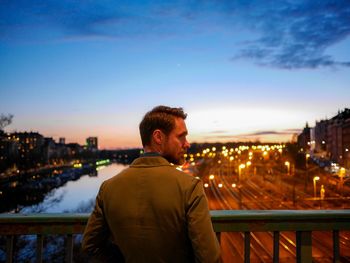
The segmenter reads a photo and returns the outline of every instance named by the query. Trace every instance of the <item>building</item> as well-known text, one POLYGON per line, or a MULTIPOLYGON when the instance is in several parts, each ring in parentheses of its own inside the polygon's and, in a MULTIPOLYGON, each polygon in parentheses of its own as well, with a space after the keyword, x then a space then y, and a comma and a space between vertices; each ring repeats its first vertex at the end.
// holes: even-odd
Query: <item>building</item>
POLYGON ((346 168, 350 168, 350 152, 349 154, 350 148, 350 109, 346 108, 342 111, 339 111, 338 114, 329 120, 327 126, 327 151, 331 160, 338 163, 342 166, 345 166, 346 168))
POLYGON ((314 155, 318 157, 325 158, 327 157, 327 125, 328 121, 326 120, 322 120, 320 121, 316 121, 316 123, 314 129, 314 140, 315 142, 314 155))
POLYGON ((8 144, 9 140, 7 134, 1 130, 0 131, 0 167, 2 167, 4 163, 6 163, 8 160, 8 144))
POLYGON ((51 138, 44 138, 44 143, 42 151, 43 157, 43 161, 44 159, 45 163, 50 163, 50 160, 56 157, 57 154, 56 145, 55 141, 51 138))
MULTIPOLYGON (((326 120, 316 121, 316 126, 312 129, 309 146, 313 146, 312 143, 314 143, 314 147, 312 147, 314 156, 321 158, 325 158, 347 168, 350 168, 350 109, 346 108, 342 111, 339 111, 337 115, 330 119, 326 120)), ((305 128, 298 138, 298 142, 300 147, 305 146, 305 141, 307 136, 305 134, 305 128)))
POLYGON ((316 121, 315 127, 311 129, 306 125, 301 134, 298 135, 298 146, 304 150, 310 150, 313 155, 318 158, 325 159, 335 162, 346 168, 350 168, 350 109, 346 107, 343 111, 339 111, 337 115, 328 120, 316 121))
POLYGON ((80 158, 82 154, 84 151, 83 147, 77 143, 68 143, 70 144, 66 144, 69 158, 80 158))
POLYGON ((59 140, 59 144, 65 144, 65 138, 64 137, 60 137, 59 140))
POLYGON ((346 168, 350 168, 350 118, 348 118, 344 121, 343 126, 343 146, 342 150, 343 160, 343 164, 346 168))
POLYGON ((86 140, 86 145, 88 150, 98 150, 98 138, 96 137, 88 137, 86 140))
POLYGON ((301 134, 298 135, 298 140, 297 138, 299 148, 303 149, 303 151, 310 149, 311 139, 311 130, 307 122, 306 125, 301 134))
POLYGON ((11 138, 8 134, 1 130, 0 131, 0 172, 2 172, 6 170, 9 166, 13 165, 16 158, 18 154, 18 149, 17 142, 11 139, 11 138))
POLYGON ((43 161, 42 158, 42 148, 45 142, 44 137, 40 134, 36 132, 17 132, 10 134, 11 140, 17 142, 18 159, 18 163, 19 163, 25 166, 30 165, 37 164, 43 161))

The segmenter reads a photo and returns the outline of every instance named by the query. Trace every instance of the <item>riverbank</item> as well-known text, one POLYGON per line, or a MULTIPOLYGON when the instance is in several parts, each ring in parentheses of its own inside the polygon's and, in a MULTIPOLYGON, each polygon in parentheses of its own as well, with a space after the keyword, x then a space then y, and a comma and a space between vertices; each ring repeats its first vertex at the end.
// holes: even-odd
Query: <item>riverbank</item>
POLYGON ((3 181, 0 185, 0 213, 7 212, 15 212, 22 207, 36 204, 42 202, 47 194, 49 192, 53 189, 61 187, 69 181, 73 181, 77 180, 84 175, 88 175, 92 177, 97 176, 97 170, 102 165, 106 165, 110 164, 109 160, 100 160, 83 163, 76 163, 73 165, 67 165, 34 171, 26 174, 20 174, 17 176, 13 177, 9 180, 3 181))
POLYGON ((39 176, 51 173, 56 173, 59 171, 71 168, 85 168, 98 166, 103 165, 111 161, 108 159, 95 159, 91 160, 82 160, 74 162, 68 162, 63 164, 55 165, 48 165, 38 168, 33 168, 21 171, 17 170, 11 173, 6 174, 4 173, 0 174, 0 188, 4 184, 25 179, 29 177, 35 176, 39 176))

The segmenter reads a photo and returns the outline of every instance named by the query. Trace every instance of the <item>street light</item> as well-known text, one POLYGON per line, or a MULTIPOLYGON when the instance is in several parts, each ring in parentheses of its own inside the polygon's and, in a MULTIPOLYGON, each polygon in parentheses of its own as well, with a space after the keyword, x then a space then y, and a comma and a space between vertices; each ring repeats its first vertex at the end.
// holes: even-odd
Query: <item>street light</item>
POLYGON ((340 186, 341 196, 343 196, 343 192, 344 178, 346 172, 345 168, 341 167, 339 170, 340 186))
POLYGON ((305 156, 306 160, 305 158, 305 166, 307 170, 308 168, 308 159, 310 158, 310 154, 308 152, 305 156))
POLYGON ((316 198, 316 181, 320 180, 320 177, 319 176, 315 176, 313 179, 314 191, 314 198, 316 198))
POLYGON ((288 161, 286 161, 285 164, 287 167, 287 173, 289 176, 290 172, 290 162, 288 161))
POLYGON ((238 168, 239 168, 239 175, 238 179, 240 180, 241 176, 241 170, 245 168, 245 164, 240 164, 238 168))

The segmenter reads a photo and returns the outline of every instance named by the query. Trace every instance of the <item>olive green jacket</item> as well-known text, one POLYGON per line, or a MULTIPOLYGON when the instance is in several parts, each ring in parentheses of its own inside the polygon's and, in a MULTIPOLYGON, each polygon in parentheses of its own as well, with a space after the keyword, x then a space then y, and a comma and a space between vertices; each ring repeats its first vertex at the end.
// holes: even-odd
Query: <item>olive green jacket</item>
POLYGON ((120 250, 126 262, 174 262, 178 263, 193 262, 206 262, 211 263, 220 262, 220 248, 213 229, 207 201, 201 181, 185 173, 178 170, 162 157, 158 156, 139 157, 125 170, 102 184, 96 199, 96 205, 90 217, 84 233, 82 247, 87 253, 102 262, 112 261, 110 253, 109 242, 113 243, 114 250, 120 250))

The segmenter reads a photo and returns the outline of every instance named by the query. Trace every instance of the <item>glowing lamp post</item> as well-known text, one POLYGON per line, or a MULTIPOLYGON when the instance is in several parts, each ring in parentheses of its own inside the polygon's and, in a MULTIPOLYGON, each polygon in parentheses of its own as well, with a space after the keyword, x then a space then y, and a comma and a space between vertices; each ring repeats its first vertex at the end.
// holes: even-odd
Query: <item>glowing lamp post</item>
POLYGON ((241 177, 241 172, 243 171, 240 171, 246 167, 245 164, 240 164, 238 168, 239 172, 239 178, 238 176, 239 181, 241 177))
POLYGON ((341 167, 339 170, 340 186, 341 196, 343 196, 343 189, 344 181, 344 177, 346 173, 346 172, 345 168, 341 167))
POLYGON ((320 180, 320 177, 319 176, 315 176, 313 179, 314 193, 314 198, 316 198, 316 181, 320 180))
POLYGON ((308 168, 308 159, 310 158, 310 154, 308 152, 305 156, 306 160, 305 159, 306 163, 306 168, 308 168))
POLYGON ((287 173, 289 176, 290 172, 290 162, 286 161, 285 164, 287 167, 287 173))

